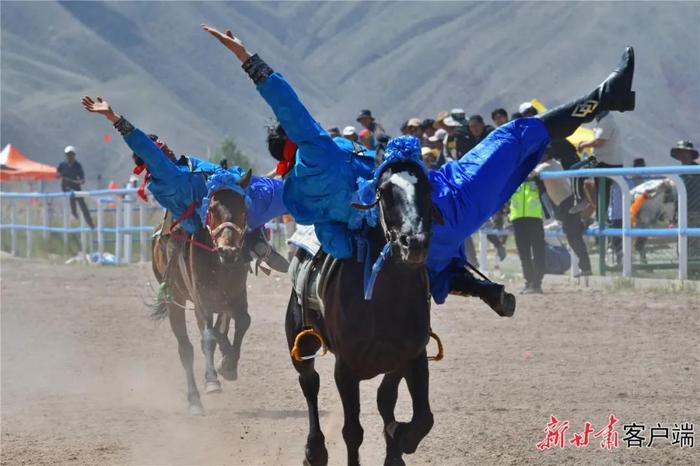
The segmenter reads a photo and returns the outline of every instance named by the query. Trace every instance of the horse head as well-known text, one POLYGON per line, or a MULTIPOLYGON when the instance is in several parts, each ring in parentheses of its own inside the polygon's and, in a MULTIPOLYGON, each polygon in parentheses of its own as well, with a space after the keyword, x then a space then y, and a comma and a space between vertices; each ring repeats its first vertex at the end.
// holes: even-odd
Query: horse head
POLYGON ((408 161, 400 161, 388 165, 380 174, 377 186, 378 212, 378 218, 387 242, 391 245, 392 255, 396 259, 408 264, 423 265, 427 256, 428 248, 432 233, 432 218, 433 206, 431 196, 431 186, 425 169, 417 163, 408 161))
POLYGON ((432 189, 427 170, 421 159, 419 139, 411 136, 402 136, 393 139, 387 144, 385 159, 375 171, 375 178, 360 183, 357 195, 359 202, 354 202, 353 207, 366 211, 365 217, 372 219, 368 224, 375 225, 377 218, 383 232, 393 258, 407 264, 423 265, 426 259, 432 232, 432 221, 442 223, 442 217, 437 209, 433 206, 431 193, 432 189), (376 216, 372 212, 376 206, 376 216))
POLYGON ((250 169, 246 174, 235 181, 235 185, 226 186, 225 184, 215 190, 210 191, 206 213, 206 226, 209 231, 212 241, 222 263, 228 263, 235 262, 241 259, 247 224, 247 209, 245 192, 250 182, 252 173, 250 169))

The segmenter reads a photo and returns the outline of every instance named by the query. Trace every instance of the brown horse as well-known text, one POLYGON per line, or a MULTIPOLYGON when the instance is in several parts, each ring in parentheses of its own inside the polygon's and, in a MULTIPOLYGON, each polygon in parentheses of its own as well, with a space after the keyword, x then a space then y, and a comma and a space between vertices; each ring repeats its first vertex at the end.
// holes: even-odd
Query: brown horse
MULTIPOLYGON (((188 337, 186 325, 185 308, 186 300, 194 304, 196 318, 201 335, 201 347, 206 359, 205 388, 206 393, 219 392, 221 388, 214 362, 214 353, 218 342, 223 357, 218 368, 225 380, 236 380, 238 363, 242 341, 251 321, 248 311, 246 283, 249 267, 242 250, 245 236, 247 213, 244 196, 232 190, 224 189, 212 193, 208 207, 206 227, 189 236, 179 226, 155 236, 152 245, 152 266, 154 274, 161 284, 165 282, 170 295, 165 304, 160 306, 153 314, 154 318, 163 318, 167 315, 178 342, 179 355, 187 377, 189 410, 191 414, 200 415, 204 413, 193 371, 193 347, 188 337), (235 321, 235 330, 232 344, 227 337, 231 318, 235 321), (214 313, 218 315, 214 324, 214 313)), ((248 186, 251 176, 250 170, 238 183, 244 190, 248 186)))
MULTIPOLYGON (((335 271, 331 272, 322 297, 325 304, 325 316, 302 310, 296 293, 293 289, 286 315, 286 332, 294 366, 299 374, 299 383, 307 402, 309 417, 309 425, 304 464, 325 465, 328 461, 325 439, 320 427, 318 412, 319 375, 314 368, 314 359, 309 358, 320 348, 320 338, 310 338, 311 330, 305 327, 312 327, 335 355, 335 380, 342 401, 345 421, 342 431, 348 454, 348 465, 359 465, 359 448, 363 438, 363 430, 359 422, 360 402, 359 382, 385 373, 377 394, 378 408, 385 425, 386 454, 385 465, 404 465, 402 455, 414 452, 422 439, 431 429, 433 422, 428 396, 428 362, 426 347, 430 337, 430 295, 425 263, 431 233, 433 215, 441 221, 431 202, 431 185, 423 169, 412 162, 397 162, 387 166, 379 177, 377 189, 378 214, 381 226, 370 231, 368 238, 372 257, 378 257, 385 243, 390 245, 390 256, 378 275, 371 300, 365 300, 363 289, 364 264, 352 259, 343 260, 335 271), (394 415, 399 383, 405 379, 413 402, 413 416, 410 422, 397 422, 394 415)), ((300 249, 296 258, 303 261, 308 254, 300 249)))

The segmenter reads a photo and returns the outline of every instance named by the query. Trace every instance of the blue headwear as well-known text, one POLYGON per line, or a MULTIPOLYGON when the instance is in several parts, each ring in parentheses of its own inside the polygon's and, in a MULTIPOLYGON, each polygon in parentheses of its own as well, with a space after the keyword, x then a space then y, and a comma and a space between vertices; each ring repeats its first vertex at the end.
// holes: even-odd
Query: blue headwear
MULTIPOLYGON (((370 179, 357 178, 358 189, 353 197, 353 202, 365 205, 371 204, 375 201, 377 190, 377 184, 382 173, 389 165, 399 162, 412 162, 419 166, 427 176, 428 172, 422 159, 421 154, 421 147, 419 139, 413 136, 400 136, 390 140, 385 148, 384 160, 374 171, 374 176, 370 179)), ((371 227, 377 226, 377 207, 365 210, 356 209, 355 213, 348 222, 350 230, 356 230, 361 228, 364 220, 371 227)))
POLYGON ((206 183, 207 189, 207 194, 202 200, 201 205, 199 210, 199 214, 203 224, 206 224, 206 215, 208 208, 209 202, 213 194, 218 191, 224 189, 229 189, 240 194, 244 197, 247 209, 250 207, 251 201, 247 193, 246 189, 242 188, 238 183, 243 176, 245 175, 246 171, 239 167, 235 166, 226 170, 222 169, 209 176, 206 183))

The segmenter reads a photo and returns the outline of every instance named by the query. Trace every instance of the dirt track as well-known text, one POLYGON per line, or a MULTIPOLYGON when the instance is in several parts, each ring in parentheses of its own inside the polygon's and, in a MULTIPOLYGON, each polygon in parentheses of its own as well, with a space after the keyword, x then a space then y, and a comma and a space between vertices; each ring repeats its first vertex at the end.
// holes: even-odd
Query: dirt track
MULTIPOLYGON (((186 415, 185 380, 169 325, 149 322, 143 301, 153 299, 147 284, 151 276, 146 267, 108 268, 54 265, 3 258, 2 269, 2 464, 301 464, 307 429, 306 407, 287 354, 282 321, 289 290, 286 277, 250 278, 250 305, 253 323, 244 343, 238 382, 225 383, 222 394, 203 396, 207 415, 199 419, 186 415)), ((431 401, 436 423, 416 454, 404 457, 409 464, 462 465, 545 463, 590 464, 597 463, 700 464, 700 350, 700 300, 697 294, 625 290, 605 291, 560 285, 548 287, 548 295, 521 297, 515 319, 501 319, 478 302, 455 299, 433 311, 433 326, 445 343, 447 360, 431 364, 431 401), (570 433, 582 431, 584 421, 591 421, 596 430, 603 427, 612 412, 623 423, 664 424, 685 421, 695 422, 696 446, 685 450, 664 441, 649 448, 601 451, 595 438, 587 448, 539 451, 535 448, 550 414, 571 421, 570 433)), ((322 422, 329 448, 331 464, 343 464, 342 410, 332 377, 332 356, 320 360, 322 422)), ((376 380, 362 384, 364 440, 361 452, 364 465, 382 464, 381 421, 375 407, 376 380)), ((194 324, 189 331, 196 349, 195 369, 203 380, 203 361, 194 324)), ((410 416, 410 405, 403 386, 397 411, 402 420, 410 416)))

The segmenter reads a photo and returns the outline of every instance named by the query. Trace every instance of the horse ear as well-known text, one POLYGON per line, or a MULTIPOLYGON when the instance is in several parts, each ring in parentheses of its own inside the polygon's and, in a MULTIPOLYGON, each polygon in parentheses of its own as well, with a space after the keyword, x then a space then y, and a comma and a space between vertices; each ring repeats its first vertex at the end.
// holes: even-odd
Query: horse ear
POLYGON ((247 189, 250 183, 252 174, 252 169, 249 169, 243 177, 241 177, 237 184, 244 189, 247 189))
POLYGON ((444 225, 444 218, 440 210, 434 204, 432 207, 432 215, 434 222, 440 225, 444 225))

